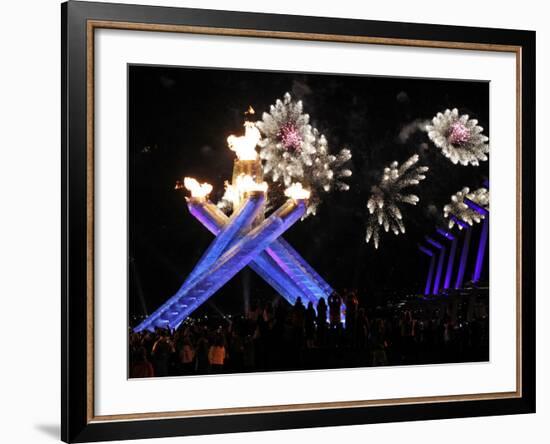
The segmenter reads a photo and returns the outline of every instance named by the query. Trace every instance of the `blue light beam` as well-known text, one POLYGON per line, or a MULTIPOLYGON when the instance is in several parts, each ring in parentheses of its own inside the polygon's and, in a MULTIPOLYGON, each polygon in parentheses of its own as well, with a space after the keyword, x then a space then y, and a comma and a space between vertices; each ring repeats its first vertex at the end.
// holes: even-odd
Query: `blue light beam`
POLYGON ((263 208, 266 196, 262 193, 251 193, 243 204, 231 217, 228 222, 220 231, 218 235, 212 242, 198 262, 176 294, 135 328, 134 331, 138 332, 144 329, 153 327, 155 322, 164 315, 166 318, 167 312, 177 311, 177 307, 173 307, 171 302, 173 298, 178 298, 186 293, 194 279, 210 268, 225 250, 232 240, 244 229, 250 226, 263 208))
POLYGON ((228 250, 207 270, 192 282, 185 295, 176 295, 168 302, 185 304, 186 308, 176 313, 170 313, 161 321, 171 328, 177 326, 242 269, 278 237, 303 216, 306 209, 305 201, 301 200, 295 201, 290 199, 258 226, 245 235, 233 246, 228 250))

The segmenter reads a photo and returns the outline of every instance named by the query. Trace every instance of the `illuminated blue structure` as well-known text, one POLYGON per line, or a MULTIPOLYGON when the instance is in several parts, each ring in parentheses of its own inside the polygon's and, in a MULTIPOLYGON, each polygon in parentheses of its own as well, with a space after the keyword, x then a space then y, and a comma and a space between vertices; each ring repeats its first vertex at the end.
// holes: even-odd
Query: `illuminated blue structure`
POLYGON ((243 233, 258 215, 259 210, 263 209, 264 193, 251 195, 238 210, 221 229, 209 248, 178 292, 133 330, 137 332, 145 329, 152 330, 156 327, 169 328, 174 329, 197 308, 202 304, 237 273, 254 259, 302 216, 305 212, 306 206, 303 200, 289 200, 262 223, 245 234, 243 233), (220 246, 226 244, 223 251, 220 246))
MULTIPOLYGON (((312 303, 316 307, 321 297, 327 299, 334 292, 331 287, 281 236, 289 227, 305 214, 309 192, 298 183, 291 185, 284 193, 291 198, 264 221, 265 204, 267 185, 263 180, 262 164, 255 150, 260 134, 250 122, 245 122, 245 136, 229 136, 228 141, 230 149, 236 152, 238 158, 234 161, 232 184, 226 186, 226 195, 222 200, 230 201, 233 213, 230 217, 206 198, 213 187, 206 183, 201 184, 193 178, 185 178, 184 184, 193 196, 187 200, 189 212, 216 237, 196 265, 178 291, 151 315, 134 328, 135 332, 165 328, 175 329, 195 310, 236 274, 246 266, 251 268, 293 306, 299 297, 304 304, 312 303)), ((342 303, 342 315, 346 306, 342 303)))
MULTIPOLYGON (((306 306, 310 301, 315 308, 320 298, 327 299, 334 290, 284 238, 279 237, 253 259, 248 265, 293 306, 299 296, 306 306)), ((215 205, 209 201, 197 201, 189 200, 188 205, 190 213, 195 217, 214 235, 218 235, 220 230, 230 219, 215 205)), ((342 304, 342 320, 345 314, 345 304, 342 304)))
MULTIPOLYGON (((291 304, 295 303, 297 297, 301 297, 302 301, 307 302, 311 300, 309 294, 303 291, 304 286, 313 287, 316 291, 317 299, 313 300, 315 306, 320 297, 328 297, 333 290, 285 240, 281 237, 272 242, 268 249, 258 254, 248 265, 291 304), (300 277, 304 280, 310 280, 308 284, 296 284, 300 277), (304 271, 298 272, 300 268, 308 271, 309 277, 304 271), (289 269, 294 269, 296 273, 290 274, 289 269), (281 262, 287 264, 284 268, 280 266, 281 262)), ((190 211, 213 235, 218 235, 222 227, 230 220, 220 209, 210 202, 198 202, 189 201, 188 206, 190 211)))
POLYGON ((472 231, 469 226, 465 231, 465 233, 461 252, 459 266, 455 284, 455 289, 459 289, 463 287, 464 278, 469 251, 469 247, 471 238, 472 231))
POLYGON ((472 280, 474 283, 480 281, 482 272, 485 254, 487 243, 489 228, 489 218, 490 217, 486 216, 482 223, 482 229, 476 259, 475 267, 473 276, 472 280))
POLYGON ((418 247, 420 251, 430 257, 430 264, 425 286, 424 295, 427 296, 431 294, 432 282, 435 264, 435 257, 433 252, 429 249, 421 245, 418 246, 418 247))
POLYGON ((446 249, 442 244, 430 237, 426 236, 426 241, 439 250, 439 255, 437 264, 436 273, 433 285, 433 289, 432 294, 438 294, 440 289, 440 284, 443 265, 445 259, 446 249))
MULTIPOLYGON (((463 234, 461 250, 457 266, 456 276, 454 276, 455 262, 457 251, 459 236, 444 228, 436 228, 436 232, 443 238, 451 242, 449 253, 447 258, 445 275, 442 286, 440 286, 443 269, 445 265, 445 256, 448 250, 447 244, 438 241, 428 236, 424 236, 426 241, 435 251, 419 245, 420 251, 431 257, 426 286, 424 290, 424 295, 446 293, 452 286, 451 280, 454 279, 454 290, 463 289, 466 272, 470 268, 468 264, 471 257, 470 246, 474 229, 473 222, 468 223, 454 214, 449 213, 449 217, 461 230, 463 234), (434 278, 435 257, 439 249, 439 256, 434 278)), ((478 245, 473 269, 471 282, 475 284, 481 280, 484 265, 489 233, 489 209, 464 196, 464 204, 481 216, 474 220, 482 219, 478 245)))
MULTIPOLYGON (((315 307, 320 298, 327 299, 334 290, 307 262, 290 244, 280 236, 267 248, 251 261, 248 265, 292 305, 299 296, 305 304, 312 302, 315 307)), ((188 205, 191 213, 212 233, 216 235, 223 226, 228 222, 228 218, 220 209, 210 202, 193 203, 191 200, 188 205)))
POLYGON ((225 250, 230 243, 242 229, 249 227, 252 222, 263 208, 265 197, 262 193, 250 197, 232 216, 229 223, 221 230, 216 238, 211 244, 176 294, 139 325, 134 331, 140 331, 144 329, 154 329, 155 324, 157 326, 165 325, 168 318, 181 311, 185 311, 190 305, 186 304, 173 305, 172 302, 178 301, 189 289, 194 280, 210 267, 220 256, 225 250))
POLYGON ((451 241, 451 246, 448 258, 443 287, 446 290, 451 287, 451 282, 453 271, 454 259, 455 259, 457 243, 458 243, 457 237, 450 232, 449 231, 438 228, 437 232, 446 239, 451 241))
POLYGON ((482 224, 482 228, 479 241, 475 264, 474 273, 472 277, 473 283, 477 282, 481 279, 481 275, 482 271, 488 237, 489 227, 489 211, 485 208, 481 206, 469 199, 465 197, 464 203, 484 217, 482 224))

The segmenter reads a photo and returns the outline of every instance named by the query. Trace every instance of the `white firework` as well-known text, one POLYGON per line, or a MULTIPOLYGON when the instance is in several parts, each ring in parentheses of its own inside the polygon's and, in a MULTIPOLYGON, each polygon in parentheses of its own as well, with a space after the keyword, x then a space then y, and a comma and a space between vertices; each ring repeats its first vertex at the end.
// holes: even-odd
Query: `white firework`
POLYGON ((485 209, 489 210, 489 190, 483 187, 471 192, 468 187, 464 187, 463 189, 451 196, 451 202, 443 207, 444 217, 449 219, 449 228, 453 228, 455 224, 461 229, 463 228, 452 216, 463 221, 471 226, 482 221, 486 217, 470 207, 464 202, 465 197, 485 209))
POLYGON ((382 226, 385 232, 392 231, 396 236, 401 233, 405 233, 405 227, 401 210, 400 209, 400 204, 405 204, 416 205, 419 201, 419 197, 414 194, 403 194, 402 189, 417 185, 426 178, 425 174, 429 168, 425 166, 412 167, 418 162, 419 157, 416 153, 400 166, 396 160, 383 170, 382 178, 379 184, 372 187, 372 193, 367 203, 369 214, 367 225, 366 238, 367 244, 372 238, 374 243, 375 248, 379 248, 380 236, 380 230, 382 226))
POLYGON ((321 200, 321 194, 335 189, 340 190, 346 190, 350 187, 340 179, 348 177, 353 173, 343 165, 352 157, 349 149, 343 149, 336 155, 330 154, 327 139, 309 124, 309 115, 303 113, 303 105, 301 101, 293 101, 290 94, 286 93, 282 101, 278 99, 275 104, 270 107, 270 112, 262 114, 262 120, 255 123, 263 136, 258 145, 260 149, 259 155, 263 166, 264 177, 280 187, 270 187, 270 200, 274 198, 273 193, 285 188, 298 181, 311 192, 306 215, 314 214, 321 200))
POLYGON ((429 137, 437 147, 441 149, 442 153, 455 164, 470 165, 478 166, 480 161, 487 161, 489 152, 488 137, 482 134, 483 130, 476 119, 470 119, 467 114, 461 115, 455 107, 452 111, 448 109, 443 112, 438 113, 432 120, 432 124, 425 127, 429 137))

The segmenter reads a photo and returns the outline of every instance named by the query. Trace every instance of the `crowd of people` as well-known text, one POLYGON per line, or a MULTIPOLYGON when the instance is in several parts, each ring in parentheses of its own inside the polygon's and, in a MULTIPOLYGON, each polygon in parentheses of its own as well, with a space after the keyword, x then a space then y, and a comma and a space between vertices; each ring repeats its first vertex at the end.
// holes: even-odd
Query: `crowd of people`
POLYGON ((254 304, 245 316, 189 319, 176 330, 157 329, 153 332, 145 331, 134 333, 130 331, 129 344, 129 376, 133 378, 260 371, 362 367, 388 365, 428 364, 452 362, 468 362, 488 360, 488 320, 487 299, 476 295, 469 296, 443 297, 435 301, 411 301, 383 307, 360 306, 357 291, 344 291, 341 296, 334 292, 326 301, 322 297, 315 308, 311 302, 305 306, 299 297, 293 306, 282 300, 254 304))

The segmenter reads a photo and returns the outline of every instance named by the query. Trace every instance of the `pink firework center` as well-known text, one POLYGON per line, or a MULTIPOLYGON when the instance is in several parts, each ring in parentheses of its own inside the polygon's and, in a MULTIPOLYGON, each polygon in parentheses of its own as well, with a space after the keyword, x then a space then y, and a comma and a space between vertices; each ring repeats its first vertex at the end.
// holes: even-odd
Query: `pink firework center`
POLYGON ((301 149, 302 141, 302 137, 295 123, 291 122, 286 122, 280 129, 278 135, 283 146, 286 150, 293 151, 298 151, 301 149))
POLYGON ((462 122, 457 121, 450 125, 449 131, 447 137, 450 144, 457 145, 461 145, 466 144, 470 140, 471 134, 470 129, 465 126, 462 122))

